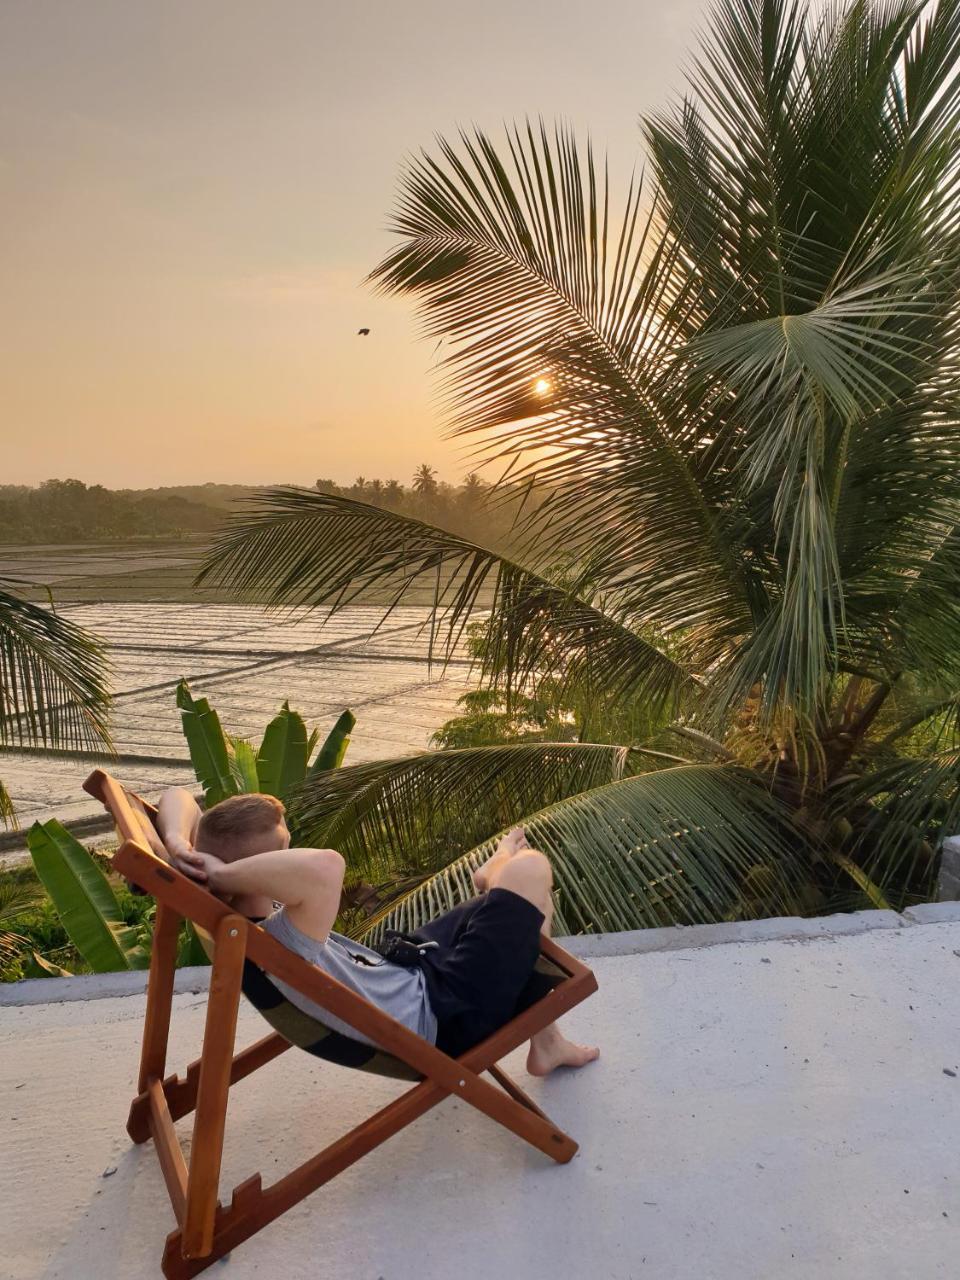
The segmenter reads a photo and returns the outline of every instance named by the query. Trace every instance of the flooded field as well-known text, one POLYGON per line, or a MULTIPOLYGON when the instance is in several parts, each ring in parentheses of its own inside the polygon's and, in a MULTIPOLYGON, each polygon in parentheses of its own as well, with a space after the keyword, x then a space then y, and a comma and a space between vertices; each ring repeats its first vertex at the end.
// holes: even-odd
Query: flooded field
MULTIPOLYGON (((349 707, 358 719, 346 763, 389 757, 427 748, 432 733, 456 711, 456 700, 468 685, 469 663, 461 652, 445 668, 428 662, 427 610, 417 607, 399 607, 381 627, 383 609, 355 605, 325 623, 322 615, 266 615, 261 608, 222 604, 113 602, 62 606, 63 613, 101 636, 109 644, 115 698, 112 725, 118 758, 105 765, 133 787, 151 797, 165 786, 194 782, 173 693, 178 679, 187 677, 195 694, 207 696, 229 732, 258 739, 284 698, 305 717, 308 727, 331 725, 342 710, 349 707)), ((65 822, 97 813, 100 807, 82 793, 81 782, 96 761, 38 752, 0 755, 0 772, 14 800, 22 826, 54 816, 65 822)))

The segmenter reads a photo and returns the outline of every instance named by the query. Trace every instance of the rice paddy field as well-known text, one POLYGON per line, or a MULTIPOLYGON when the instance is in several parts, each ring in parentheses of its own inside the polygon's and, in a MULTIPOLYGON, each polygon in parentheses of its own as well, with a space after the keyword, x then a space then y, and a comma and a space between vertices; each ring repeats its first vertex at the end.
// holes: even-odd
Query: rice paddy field
MULTIPOLYGON (((109 645, 114 695, 113 734, 117 757, 104 765, 137 790, 151 797, 165 786, 194 783, 175 698, 176 682, 186 676, 195 695, 207 696, 229 732, 258 739, 284 699, 323 732, 346 707, 358 718, 346 761, 351 764, 426 749, 435 730, 456 711, 456 700, 466 689, 471 667, 462 651, 444 666, 429 662, 426 607, 402 605, 383 622, 383 609, 374 604, 352 605, 332 619, 303 613, 267 614, 261 607, 201 597, 190 588, 198 552, 180 545, 139 549, 98 547, 6 549, 4 572, 29 584, 33 598, 46 598, 48 586, 60 611, 97 634, 109 645)), ((0 754, 0 772, 16 806, 21 826, 53 816, 68 823, 99 814, 99 806, 80 789, 85 775, 99 762, 91 756, 38 751, 0 754)), ((6 858, 18 856, 18 840, 5 838, 6 858)))

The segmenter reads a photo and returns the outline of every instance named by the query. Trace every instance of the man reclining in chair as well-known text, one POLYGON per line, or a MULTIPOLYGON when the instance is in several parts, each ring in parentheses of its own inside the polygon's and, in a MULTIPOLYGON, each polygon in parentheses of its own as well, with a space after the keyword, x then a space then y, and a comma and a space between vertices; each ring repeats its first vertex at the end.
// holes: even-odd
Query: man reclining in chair
MULTIPOLYGON (((157 826, 170 854, 179 868, 267 930, 279 941, 447 1053, 458 1057, 543 996, 554 980, 535 970, 541 932, 549 935, 552 916, 552 870, 545 855, 530 848, 520 827, 510 832, 473 878, 480 896, 436 918, 413 935, 419 946, 409 948, 410 965, 391 962, 369 948, 331 931, 339 910, 345 862, 336 850, 291 848, 282 802, 268 795, 250 794, 230 797, 203 813, 187 790, 171 789, 159 801, 157 826)), ((571 1043, 554 1023, 531 1038, 526 1068, 541 1077, 561 1066, 580 1067, 597 1058, 600 1050, 571 1043)), ((332 1029, 365 1043, 373 1043, 281 981, 270 978, 291 1002, 332 1029)))

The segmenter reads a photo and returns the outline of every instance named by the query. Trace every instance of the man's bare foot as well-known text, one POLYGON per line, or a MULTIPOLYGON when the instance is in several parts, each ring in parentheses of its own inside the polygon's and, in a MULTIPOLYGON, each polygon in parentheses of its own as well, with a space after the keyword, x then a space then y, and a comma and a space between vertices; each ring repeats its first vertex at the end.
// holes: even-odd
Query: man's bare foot
POLYGON ((568 1040, 557 1031, 550 1033, 542 1033, 536 1037, 531 1042, 526 1065, 529 1073, 535 1076, 546 1076, 559 1067, 579 1068, 599 1058, 599 1048, 580 1045, 568 1040))
POLYGON ((502 855, 511 856, 521 850, 530 848, 524 828, 518 826, 508 831, 500 841, 495 851, 494 856, 502 855))
POLYGON ((521 850, 530 848, 523 827, 517 827, 510 830, 499 842, 493 854, 478 870, 473 873, 473 883, 478 892, 483 893, 489 888, 490 872, 521 850))

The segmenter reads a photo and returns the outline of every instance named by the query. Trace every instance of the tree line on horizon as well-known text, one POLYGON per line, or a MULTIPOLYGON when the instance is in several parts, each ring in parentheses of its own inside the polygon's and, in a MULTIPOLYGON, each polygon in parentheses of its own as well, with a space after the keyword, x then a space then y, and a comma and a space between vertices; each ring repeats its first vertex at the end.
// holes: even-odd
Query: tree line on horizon
MULTIPOLYGON (((213 533, 259 486, 216 484, 170 486, 147 489, 112 489, 70 478, 47 480, 38 485, 0 485, 0 544, 31 544, 184 538, 213 533)), ((465 537, 503 540, 517 510, 514 504, 483 510, 491 486, 472 473, 458 486, 439 480, 435 469, 424 461, 416 470, 408 485, 393 479, 382 480, 359 477, 350 485, 342 486, 332 480, 318 479, 314 487, 322 492, 334 493, 446 527, 465 537)))
POLYGON ((453 485, 438 479, 436 470, 425 461, 417 467, 409 484, 405 485, 396 480, 369 479, 361 475, 350 486, 342 486, 329 479, 318 479, 314 487, 320 492, 362 502, 434 525, 481 544, 503 546, 509 539, 520 505, 520 494, 517 490, 508 497, 494 494, 494 486, 474 472, 469 473, 459 485, 453 485))

